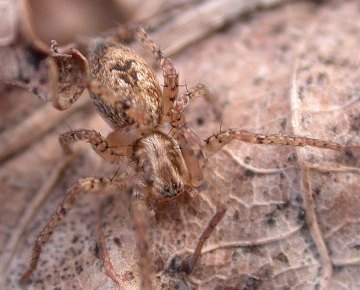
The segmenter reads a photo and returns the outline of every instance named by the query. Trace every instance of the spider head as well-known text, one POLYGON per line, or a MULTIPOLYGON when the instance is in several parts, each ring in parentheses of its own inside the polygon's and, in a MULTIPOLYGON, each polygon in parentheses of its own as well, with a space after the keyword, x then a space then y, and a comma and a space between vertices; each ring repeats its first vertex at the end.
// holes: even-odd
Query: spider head
POLYGON ((133 158, 136 163, 138 172, 143 172, 145 179, 145 185, 154 199, 161 201, 170 200, 179 196, 184 192, 184 180, 188 174, 185 163, 178 145, 175 140, 164 134, 159 132, 155 132, 150 135, 140 139, 134 144, 133 158))

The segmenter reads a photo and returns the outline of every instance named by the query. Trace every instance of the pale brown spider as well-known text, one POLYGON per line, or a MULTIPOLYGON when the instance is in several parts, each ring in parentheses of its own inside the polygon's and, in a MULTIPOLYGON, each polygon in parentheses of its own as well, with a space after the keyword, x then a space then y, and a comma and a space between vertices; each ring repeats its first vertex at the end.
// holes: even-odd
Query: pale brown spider
MULTIPOLYGON (((203 170, 206 158, 234 139, 255 144, 272 144, 302 146, 311 146, 336 150, 360 150, 360 146, 346 146, 330 142, 298 136, 268 135, 260 135, 241 130, 228 129, 212 135, 204 141, 200 140, 192 129, 186 124, 183 112, 193 98, 200 96, 210 99, 210 94, 204 85, 200 84, 179 96, 178 74, 172 63, 160 50, 140 27, 132 25, 131 30, 137 40, 156 57, 157 61, 163 72, 164 82, 162 90, 153 72, 147 63, 127 47, 100 38, 93 42, 90 55, 90 70, 91 80, 85 81, 97 110, 114 130, 104 139, 97 131, 84 129, 70 131, 60 135, 60 142, 66 153, 71 153, 70 145, 76 141, 85 141, 91 144, 93 149, 105 160, 112 163, 119 163, 125 155, 128 160, 127 177, 122 179, 92 178, 81 179, 69 190, 64 199, 36 240, 29 269, 20 280, 24 283, 36 268, 42 249, 66 214, 76 203, 82 194, 95 193, 117 193, 127 188, 132 188, 132 213, 137 234, 142 280, 142 289, 151 289, 151 260, 148 253, 147 236, 148 214, 149 210, 157 209, 157 204, 180 199, 182 195, 195 196, 197 188, 203 183, 203 170), (171 126, 170 134, 165 131, 165 124, 168 120, 171 126)), ((197 264, 204 244, 227 210, 220 198, 217 198, 217 211, 200 237, 192 256, 182 264, 181 270, 189 274, 197 264)))

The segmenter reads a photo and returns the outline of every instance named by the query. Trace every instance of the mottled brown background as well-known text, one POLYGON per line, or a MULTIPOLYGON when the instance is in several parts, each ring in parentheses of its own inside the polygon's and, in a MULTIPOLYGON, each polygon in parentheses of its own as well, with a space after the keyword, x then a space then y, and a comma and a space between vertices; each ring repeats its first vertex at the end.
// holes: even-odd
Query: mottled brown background
MULTIPOLYGON (((213 1, 31 1, 32 17, 35 32, 46 43, 55 38, 61 46, 71 42, 78 36, 91 36, 127 21, 140 21, 167 55, 174 53, 171 57, 181 76, 181 83, 192 87, 201 81, 217 96, 223 115, 221 125, 217 122, 209 104, 197 99, 186 112, 187 119, 202 139, 222 128, 240 128, 266 134, 296 134, 344 143, 360 144, 359 128, 360 98, 359 50, 360 44, 360 1, 237 1, 239 7, 212 10, 213 1)), ((151 229, 152 251, 156 267, 156 289, 176 289, 185 282, 193 289, 360 289, 360 244, 359 153, 348 153, 310 148, 302 149, 234 143, 210 158, 207 180, 214 180, 228 207, 227 214, 207 243, 200 263, 192 275, 180 277, 172 269, 172 261, 191 252, 199 236, 214 212, 214 192, 209 192, 205 186, 200 192, 200 199, 187 206, 165 210, 151 229)), ((119 166, 106 164, 84 144, 79 145, 74 159, 45 202, 30 220, 23 221, 24 214, 51 174, 63 160, 63 154, 57 140, 58 134, 73 128, 93 128, 107 135, 109 128, 86 102, 70 113, 58 112, 29 93, 3 85, 0 100, 0 150, 7 151, 5 139, 35 113, 45 110, 49 112, 39 124, 56 123, 2 162, 0 169, 0 260, 2 289, 19 289, 18 279, 27 266, 34 240, 71 185, 84 176, 112 176, 119 166), (8 244, 25 223, 25 230, 15 244, 8 244)), ((137 265, 137 254, 129 209, 130 195, 123 191, 100 211, 99 206, 106 198, 95 196, 85 197, 68 215, 45 248, 38 267, 26 289, 117 289, 116 283, 107 276, 96 251, 98 240, 98 220, 106 223, 102 229, 106 236, 106 246, 112 265, 127 289, 137 289, 139 280, 137 265)), ((26 135, 39 133, 42 128, 31 128, 26 135)), ((143 48, 134 45, 136 51, 143 54, 143 48)), ((144 53, 148 61, 154 65, 152 57, 144 53)), ((223 1, 224 6, 234 5, 232 1, 223 1)), ((160 80, 162 73, 154 66, 160 80)), ((20 136, 18 143, 27 138, 20 136)))

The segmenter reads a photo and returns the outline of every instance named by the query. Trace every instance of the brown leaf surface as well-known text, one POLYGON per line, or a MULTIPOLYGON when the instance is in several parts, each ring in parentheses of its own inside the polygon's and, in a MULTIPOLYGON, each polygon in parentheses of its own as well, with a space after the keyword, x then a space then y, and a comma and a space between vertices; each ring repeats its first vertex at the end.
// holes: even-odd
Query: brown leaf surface
MULTIPOLYGON (((228 208, 226 215, 206 244, 197 268, 190 276, 178 275, 176 267, 195 247, 198 238, 215 211, 214 192, 208 192, 206 184, 200 191, 199 199, 181 207, 170 206, 157 215, 157 219, 150 229, 154 264, 156 289, 177 289, 181 280, 192 289, 271 289, 282 288, 315 289, 356 289, 360 287, 359 269, 360 250, 359 154, 309 148, 299 148, 255 145, 234 142, 209 159, 209 170, 206 174, 206 183, 213 179, 228 208)), ((256 12, 248 17, 188 48, 172 58, 182 77, 181 82, 193 87, 201 80, 219 97, 223 113, 222 128, 241 128, 261 133, 297 134, 343 143, 360 144, 359 129, 359 59, 357 50, 360 45, 359 30, 358 1, 331 1, 318 6, 308 2, 287 4, 270 11, 256 12)), ((122 284, 128 289, 138 289, 139 277, 137 265, 138 258, 130 213, 130 194, 124 192, 111 199, 87 196, 68 215, 44 250, 39 265, 27 289, 115 289, 122 284), (112 281, 109 277, 112 268, 115 276, 112 281)), ((0 169, 1 185, 0 205, 1 249, 2 280, 4 289, 18 289, 17 281, 27 266, 36 234, 40 231, 68 188, 83 176, 112 176, 118 167, 106 164, 87 147, 80 145, 72 163, 46 203, 38 212, 22 237, 9 265, 4 265, 8 241, 19 226, 22 214, 51 173, 63 161, 63 155, 57 143, 57 134, 69 130, 65 124, 60 124, 54 131, 34 144, 28 149, 3 163, 0 169)), ((196 100, 186 113, 187 119, 202 139, 221 128, 209 106, 204 100, 196 100)), ((66 122, 73 128, 93 128, 105 134, 110 130, 92 108, 86 108, 68 118, 66 122)), ((163 40, 162 47, 172 46, 163 40)))
POLYGON ((17 85, 26 89, 38 96, 43 100, 51 100, 57 93, 57 85, 56 87, 57 73, 55 63, 50 57, 50 53, 45 44, 35 37, 32 31, 32 28, 29 23, 28 8, 24 1, 18 0, 2 1, 1 6, 2 25, 0 37, 0 61, 2 66, 0 70, 0 83, 9 83, 17 85))

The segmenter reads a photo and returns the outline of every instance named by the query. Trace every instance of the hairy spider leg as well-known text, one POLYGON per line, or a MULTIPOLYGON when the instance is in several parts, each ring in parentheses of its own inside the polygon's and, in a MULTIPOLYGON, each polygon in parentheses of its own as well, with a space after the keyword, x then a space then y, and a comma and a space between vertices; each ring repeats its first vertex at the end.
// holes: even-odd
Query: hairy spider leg
POLYGON ((79 199, 85 194, 105 194, 116 193, 124 189, 128 186, 124 180, 113 180, 105 178, 87 178, 83 179, 80 179, 77 184, 70 189, 65 196, 62 202, 55 213, 52 216, 37 238, 33 248, 31 262, 29 268, 20 279, 20 283, 25 283, 36 268, 40 257, 43 246, 47 243, 56 228, 65 216, 68 211, 72 209, 79 199))

